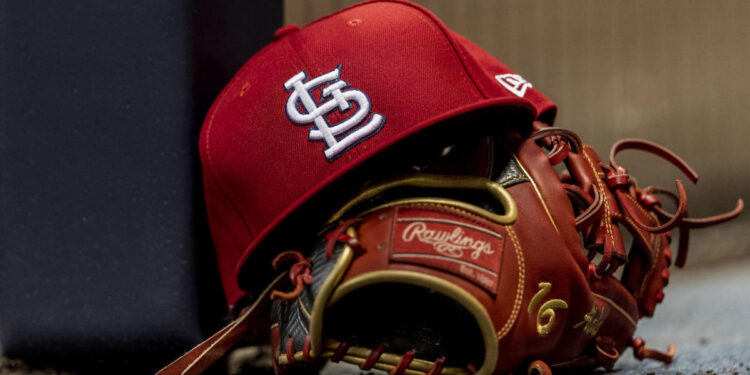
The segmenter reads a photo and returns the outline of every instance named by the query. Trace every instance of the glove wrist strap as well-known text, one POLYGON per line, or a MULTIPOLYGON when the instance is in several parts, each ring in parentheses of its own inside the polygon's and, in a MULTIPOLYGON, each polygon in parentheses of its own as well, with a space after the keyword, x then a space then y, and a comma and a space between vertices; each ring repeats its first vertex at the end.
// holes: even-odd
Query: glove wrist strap
POLYGON ((280 288, 287 278, 285 273, 275 278, 265 289, 251 306, 245 308, 238 317, 222 329, 159 371, 156 375, 197 375, 202 373, 229 350, 238 344, 255 322, 264 317, 270 300, 271 291, 280 288))

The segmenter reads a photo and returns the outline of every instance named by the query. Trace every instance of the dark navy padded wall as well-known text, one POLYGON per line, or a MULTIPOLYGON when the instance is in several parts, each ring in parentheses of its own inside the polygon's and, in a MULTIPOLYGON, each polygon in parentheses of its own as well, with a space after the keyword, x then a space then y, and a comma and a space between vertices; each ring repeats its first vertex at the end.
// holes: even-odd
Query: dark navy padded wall
POLYGON ((98 364, 100 369, 157 369, 222 323, 223 301, 205 221, 197 146, 199 128, 209 104, 244 61, 269 40, 282 19, 281 1, 98 1, 51 2, 35 1, 0 2, 0 342, 6 356, 47 364, 98 364))

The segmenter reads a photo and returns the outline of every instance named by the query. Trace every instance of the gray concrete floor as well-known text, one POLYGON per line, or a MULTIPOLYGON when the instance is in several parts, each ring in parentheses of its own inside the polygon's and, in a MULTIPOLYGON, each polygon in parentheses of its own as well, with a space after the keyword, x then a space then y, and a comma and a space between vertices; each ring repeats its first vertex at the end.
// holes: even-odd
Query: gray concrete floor
POLYGON ((676 344, 676 358, 670 366, 651 361, 640 362, 634 359, 631 352, 626 352, 616 367, 619 375, 650 374, 668 375, 685 374, 750 374, 750 297, 747 292, 750 287, 750 258, 742 258, 706 266, 694 266, 684 270, 673 270, 670 284, 665 290, 665 299, 653 318, 640 321, 636 335, 645 338, 648 347, 664 350, 671 342, 676 344))

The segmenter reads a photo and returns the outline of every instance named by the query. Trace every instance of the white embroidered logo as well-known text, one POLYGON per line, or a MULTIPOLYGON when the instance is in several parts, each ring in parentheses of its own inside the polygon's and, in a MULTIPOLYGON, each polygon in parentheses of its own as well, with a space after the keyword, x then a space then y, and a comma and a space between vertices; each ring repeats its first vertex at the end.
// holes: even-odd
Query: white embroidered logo
POLYGON ((455 258, 463 258, 465 250, 472 250, 470 257, 475 260, 483 253, 489 255, 494 254, 494 250, 488 242, 483 241, 467 236, 461 228, 456 227, 452 232, 429 229, 424 222, 413 222, 408 225, 402 233, 402 240, 406 242, 410 242, 416 237, 420 242, 431 245, 438 253, 455 258))
POLYGON ((502 74, 500 75, 496 75, 495 78, 498 82, 515 95, 519 97, 524 97, 527 89, 533 85, 527 81, 521 76, 517 74, 502 74))
POLYGON ((286 114, 293 123, 299 125, 305 125, 314 124, 309 133, 308 140, 313 141, 324 141, 327 147, 323 152, 328 161, 333 161, 344 152, 378 132, 385 122, 385 117, 374 112, 370 118, 371 104, 366 94, 359 90, 353 89, 346 89, 351 85, 340 79, 341 64, 335 70, 307 81, 307 72, 302 71, 291 78, 284 85, 287 92, 291 92, 286 104, 286 114), (356 104, 356 111, 346 119, 336 124, 330 125, 326 117, 337 109, 342 113, 346 113, 353 108, 352 104, 356 104), (312 94, 315 89, 326 84, 321 93, 321 101, 327 98, 331 99, 318 104, 312 94), (301 113, 299 103, 304 111, 301 113), (360 125, 359 129, 351 130, 360 125))

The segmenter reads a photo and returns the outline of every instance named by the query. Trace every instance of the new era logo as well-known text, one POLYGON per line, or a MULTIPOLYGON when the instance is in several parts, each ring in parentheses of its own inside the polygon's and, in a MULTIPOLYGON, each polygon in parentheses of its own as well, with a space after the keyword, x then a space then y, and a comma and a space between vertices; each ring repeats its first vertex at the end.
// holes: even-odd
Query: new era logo
POLYGON ((527 89, 533 85, 527 81, 521 76, 517 74, 502 74, 500 75, 496 75, 495 77, 498 82, 508 90, 515 95, 519 97, 524 97, 527 89))

